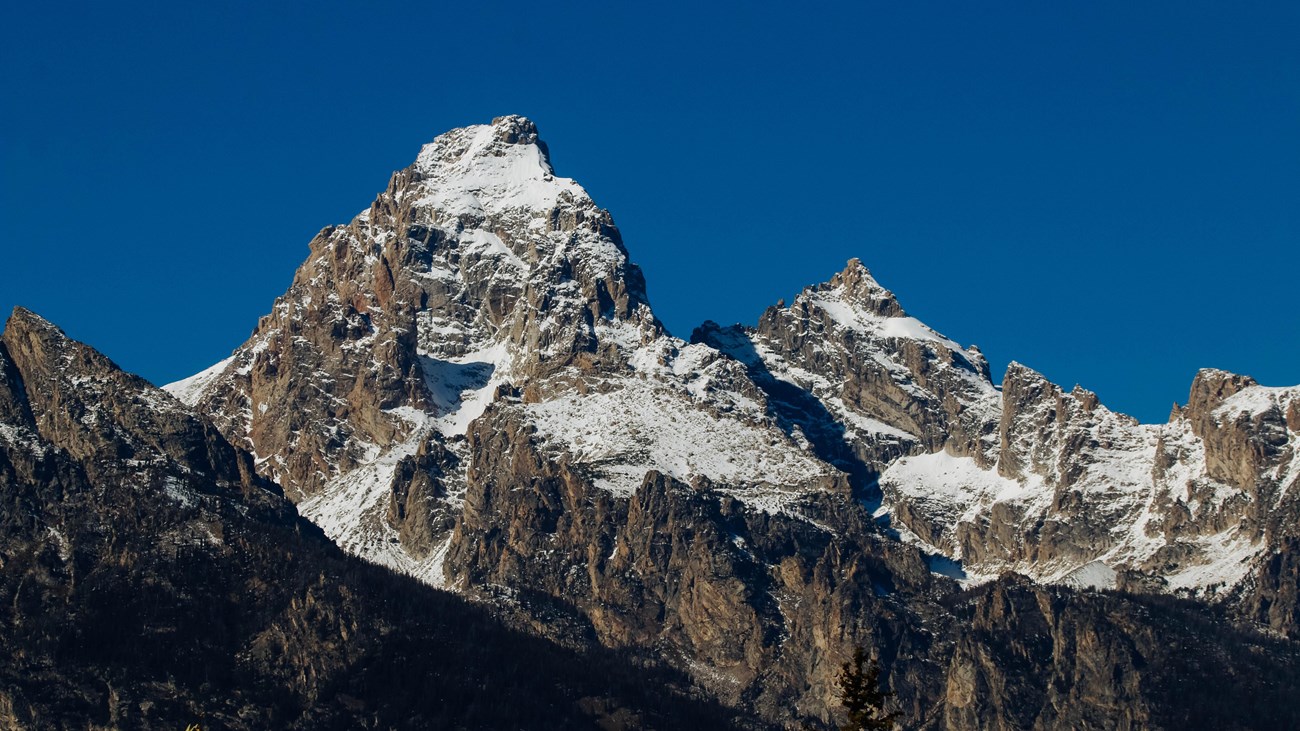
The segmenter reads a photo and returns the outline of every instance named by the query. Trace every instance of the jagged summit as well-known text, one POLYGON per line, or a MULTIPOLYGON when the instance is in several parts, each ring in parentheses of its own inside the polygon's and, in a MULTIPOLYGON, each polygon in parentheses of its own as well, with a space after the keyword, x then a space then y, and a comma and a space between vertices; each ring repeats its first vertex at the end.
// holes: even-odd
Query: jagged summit
POLYGON ((12 328, 22 332, 44 333, 66 337, 60 328, 34 312, 22 306, 15 306, 5 324, 6 331, 12 328))
POLYGON ((530 118, 519 115, 505 115, 494 118, 489 124, 471 125, 449 131, 438 136, 433 142, 423 145, 415 164, 423 172, 439 165, 457 162, 468 165, 476 158, 499 157, 513 153, 526 154, 521 150, 512 152, 509 147, 534 148, 541 154, 540 161, 546 174, 552 174, 547 144, 540 138, 537 126, 530 118))
POLYGON ((535 124, 522 116, 497 117, 490 125, 470 126, 445 133, 421 149, 412 169, 421 179, 424 195, 416 204, 465 215, 482 214, 500 214, 515 208, 546 212, 566 197, 578 200, 588 199, 585 190, 573 180, 556 176, 550 163, 546 145, 539 137, 535 124))
MULTIPOLYGON (((787 308, 770 308, 763 318, 780 317, 779 311, 785 309, 799 319, 814 318, 828 320, 829 326, 847 329, 876 341, 910 340, 928 342, 954 356, 956 362, 980 374, 988 368, 977 348, 967 349, 907 314, 894 294, 878 282, 860 260, 854 258, 828 281, 805 288, 787 308)), ((884 350, 890 350, 892 346, 882 346, 884 350)))
POLYGON ((872 314, 882 317, 902 317, 906 315, 894 294, 878 283, 869 270, 858 258, 852 258, 847 262, 846 267, 835 275, 826 283, 812 288, 817 291, 836 292, 847 301, 872 314))

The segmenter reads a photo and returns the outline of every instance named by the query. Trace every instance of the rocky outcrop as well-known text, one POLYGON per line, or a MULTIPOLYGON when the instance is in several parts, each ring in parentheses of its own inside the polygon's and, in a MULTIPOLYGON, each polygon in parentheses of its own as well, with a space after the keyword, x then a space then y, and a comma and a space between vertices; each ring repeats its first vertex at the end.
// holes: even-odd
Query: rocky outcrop
POLYGON ((1061 595, 1013 579, 1000 581, 970 603, 971 623, 962 632, 948 670, 943 726, 950 729, 1093 728, 1137 729, 1151 727, 1150 711, 1139 688, 1144 661, 1125 632, 1114 627, 1116 618, 1086 605, 1089 599, 1064 602, 1061 595), (1022 672, 1028 668, 1046 670, 1045 674, 1022 672))
POLYGON ((1300 626, 1300 539, 1293 534, 1284 534, 1269 541, 1274 549, 1257 559, 1257 566, 1250 577, 1234 591, 1235 604, 1240 614, 1250 621, 1262 625, 1281 629, 1294 636, 1300 626))
POLYGON ((1263 475, 1281 476, 1294 461, 1295 448, 1290 437, 1296 430, 1296 413, 1300 398, 1300 389, 1262 389, 1252 378, 1213 370, 1202 370, 1194 380, 1185 413, 1186 420, 1205 446, 1205 469, 1210 478, 1253 494, 1255 505, 1274 506, 1280 491, 1289 486, 1276 479, 1261 483, 1263 475))
POLYGON ((386 519, 396 531, 400 544, 418 560, 428 557, 437 547, 437 539, 451 531, 459 514, 450 508, 447 499, 458 483, 461 470, 459 455, 440 442, 427 438, 415 454, 402 457, 394 469, 386 519))
POLYGON ((75 459, 88 465, 93 479, 99 469, 115 470, 120 461, 147 461, 157 455, 204 475, 227 474, 227 482, 250 502, 275 499, 280 490, 275 484, 257 477, 248 454, 235 450, 210 424, 189 412, 183 405, 136 376, 127 374, 93 349, 68 339, 58 328, 20 307, 14 311, 5 328, 3 340, 7 357, 20 377, 11 379, 24 387, 23 410, 29 412, 38 433, 59 435, 58 444, 75 459))
POLYGON ((1112 415, 1104 410, 1100 412, 1096 395, 1079 387, 1067 394, 1040 374, 1017 363, 1011 363, 1002 382, 1003 407, 998 429, 1000 447, 997 464, 999 474, 1012 479, 1024 479, 1035 474, 1054 487, 1067 489, 1077 483, 1087 467, 1079 459, 1085 448, 1101 446, 1098 428, 1111 427, 1107 430, 1122 437, 1126 426, 1136 426, 1136 421, 1115 415, 1118 425, 1102 424, 1101 420, 1112 415))
MULTIPOLYGON (((1298 682, 1294 645, 1241 629, 1193 604, 1039 586, 1017 577, 965 594, 930 572, 918 553, 878 532, 861 506, 830 495, 800 503, 797 518, 763 513, 702 481, 690 485, 652 472, 631 496, 616 497, 594 485, 582 467, 542 457, 519 403, 497 403, 471 430, 471 472, 464 513, 447 560, 461 568, 464 591, 507 599, 507 610, 534 630, 573 641, 641 648, 693 668, 708 688, 727 702, 756 709, 766 717, 789 722, 832 722, 836 719, 835 676, 850 647, 866 645, 884 666, 908 728, 1183 728, 1198 716, 1181 698, 1188 688, 1218 693, 1220 663, 1232 669, 1223 699, 1268 698, 1298 682), (1277 673, 1275 683, 1252 687, 1254 673, 1277 673)), ((1293 718, 1279 706, 1253 709, 1237 728, 1284 728, 1293 718)), ((1231 710, 1210 713, 1231 727, 1231 710)))
POLYGON ((1188 406, 1176 409, 1167 425, 1141 425, 1100 405, 1095 395, 1078 387, 1067 393, 1027 367, 1012 363, 1003 382, 996 474, 944 453, 905 458, 891 466, 882 478, 889 507, 923 542, 948 555, 961 558, 967 570, 987 577, 1010 569, 1049 581, 1150 591, 1173 590, 1212 595, 1251 578, 1270 545, 1278 545, 1277 520, 1294 508, 1286 496, 1298 476, 1292 458, 1295 432, 1286 425, 1285 412, 1296 396, 1296 389, 1266 389, 1248 378, 1207 371, 1197 377, 1188 406))
POLYGON ((1288 728, 1298 722, 1296 708, 1282 699, 1282 687, 1294 681, 1297 668, 1294 657, 1264 669, 1257 658, 1288 654, 1287 643, 1211 618, 1190 604, 1167 599, 1144 599, 1105 593, 1078 593, 1039 586, 1012 575, 979 590, 956 607, 965 617, 948 670, 940 729, 1003 729, 1048 728, 1091 729, 1288 728), (1251 695, 1263 704, 1239 704, 1231 700, 1251 695))

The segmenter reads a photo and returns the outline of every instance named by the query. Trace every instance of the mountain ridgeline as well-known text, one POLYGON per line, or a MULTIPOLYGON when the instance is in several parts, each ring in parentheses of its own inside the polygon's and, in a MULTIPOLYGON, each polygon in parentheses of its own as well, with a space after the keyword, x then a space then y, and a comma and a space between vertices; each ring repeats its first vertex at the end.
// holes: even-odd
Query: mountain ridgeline
POLYGON ((3 558, 7 640, 26 644, 5 669, 0 725, 37 728, 89 719, 104 727, 134 727, 145 709, 213 708, 234 729, 267 720, 316 726, 457 727, 831 727, 840 720, 834 677, 858 646, 874 657, 905 729, 1300 728, 1300 631, 1300 388, 1265 388, 1247 377, 1205 369, 1165 425, 1144 425, 1108 409, 1082 387, 1066 391, 1019 363, 995 381, 985 357, 913 319, 859 261, 765 313, 755 327, 702 324, 687 341, 670 335, 652 312, 644 279, 611 219, 576 182, 556 175, 532 121, 512 115, 438 136, 350 223, 321 230, 289 288, 231 357, 159 392, 28 313, 16 313, 5 331, 0 403, 0 474, 7 508, 3 558), (484 694, 507 686, 521 711, 508 718, 484 694), (203 676, 158 671, 183 660, 203 676), (393 715, 401 707, 420 708, 422 722, 393 715), (103 641, 58 640, 72 630, 103 641))

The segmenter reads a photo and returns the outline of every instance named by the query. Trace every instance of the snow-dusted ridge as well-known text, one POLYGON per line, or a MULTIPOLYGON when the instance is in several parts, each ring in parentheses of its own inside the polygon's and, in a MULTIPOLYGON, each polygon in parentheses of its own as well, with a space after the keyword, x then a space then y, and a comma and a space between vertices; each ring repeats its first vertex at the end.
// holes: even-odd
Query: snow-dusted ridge
MULTIPOLYGON (((1045 444, 1032 434, 1004 446, 1004 454, 1050 450, 1042 468, 1011 478, 1001 460, 983 468, 973 459, 940 452, 904 458, 889 466, 881 477, 886 509, 906 517, 911 535, 924 534, 918 545, 967 563, 968 580, 978 583, 1012 570, 1045 582, 1111 588, 1125 585, 1125 577, 1143 576, 1165 589, 1197 592, 1230 590, 1247 578, 1267 549, 1266 524, 1253 509, 1257 485, 1232 486, 1215 477, 1207 461, 1207 445, 1185 414, 1164 425, 1142 425, 1096 405, 1065 443, 1045 444), (1045 552, 1044 524, 1087 537, 1065 551, 1045 552), (989 529, 990 522, 1007 522, 1007 530, 989 529)), ((1211 413, 1219 422, 1283 407, 1298 391, 1251 385, 1227 399, 1211 413)), ((1277 467, 1258 476, 1264 482, 1273 481, 1284 492, 1296 482, 1296 432, 1289 429, 1277 467)), ((1019 421, 1043 421, 1031 411, 1014 414, 1019 421)), ((1038 409, 1057 409, 1065 401, 1046 401, 1038 409)))
POLYGON ((766 417, 763 403, 729 389, 728 384, 744 377, 731 361, 709 347, 664 337, 630 353, 635 376, 611 381, 605 389, 585 393, 569 392, 527 407, 528 415, 547 451, 566 454, 573 464, 586 465, 596 476, 596 484, 624 498, 634 492, 651 469, 689 483, 701 477, 764 510, 778 510, 787 498, 833 477, 836 472, 807 452, 806 446, 775 428, 766 417))

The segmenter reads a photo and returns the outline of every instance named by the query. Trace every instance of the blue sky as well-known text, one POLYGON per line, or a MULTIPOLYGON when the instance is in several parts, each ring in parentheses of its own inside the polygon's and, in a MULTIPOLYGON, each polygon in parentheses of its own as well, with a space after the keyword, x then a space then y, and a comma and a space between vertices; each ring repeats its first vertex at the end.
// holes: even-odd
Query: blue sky
POLYGON ((237 346, 288 285, 313 233, 358 213, 423 144, 446 129, 519 112, 537 121, 559 174, 577 178, 614 217, 648 279, 654 309, 683 338, 702 320, 753 323, 765 307, 861 258, 910 312, 961 343, 979 343, 998 371, 1014 358, 1068 387, 1081 382, 1113 408, 1160 422, 1202 365, 1246 372, 1271 385, 1300 384, 1300 5, 1293 3, 749 3, 708 10, 694 4, 354 3, 86 3, 7 3, 0 18, 0 210, 5 220, 0 307, 28 306, 152 381, 166 382, 204 368, 237 346))

